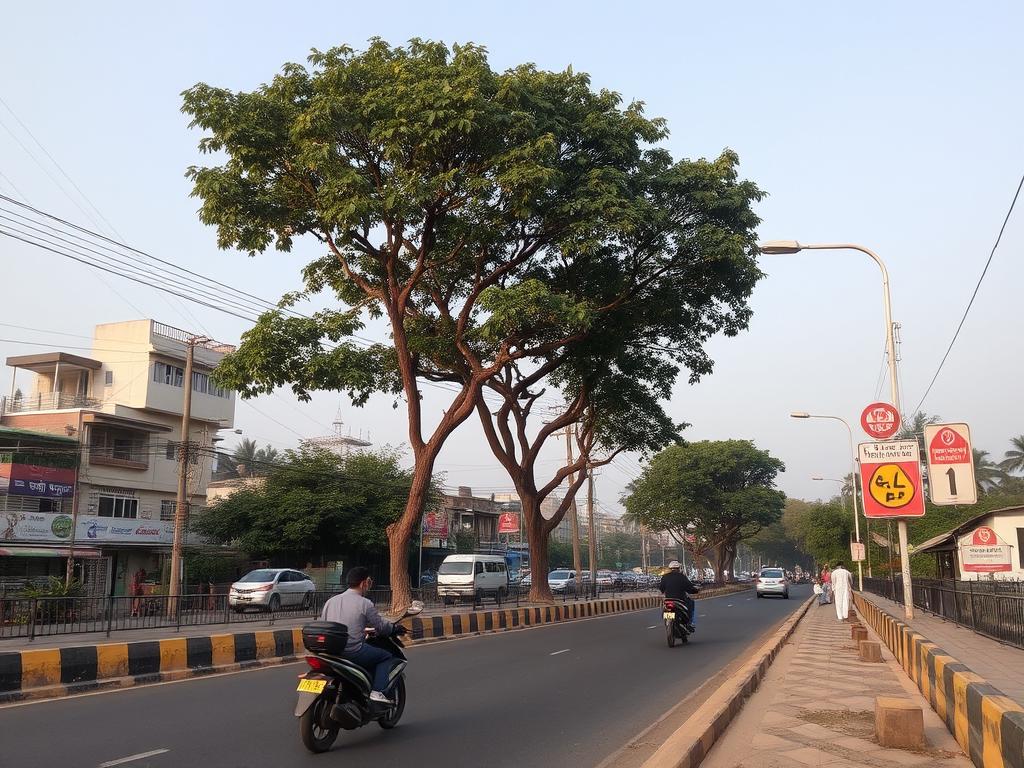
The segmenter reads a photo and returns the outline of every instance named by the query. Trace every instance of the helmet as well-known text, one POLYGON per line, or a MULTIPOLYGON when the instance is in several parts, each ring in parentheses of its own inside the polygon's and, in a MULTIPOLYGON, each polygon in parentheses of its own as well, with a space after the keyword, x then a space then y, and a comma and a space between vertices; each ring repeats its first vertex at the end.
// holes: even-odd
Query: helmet
POLYGON ((669 563, 668 567, 673 570, 680 569, 682 567, 680 562, 676 560, 674 560, 669 563))

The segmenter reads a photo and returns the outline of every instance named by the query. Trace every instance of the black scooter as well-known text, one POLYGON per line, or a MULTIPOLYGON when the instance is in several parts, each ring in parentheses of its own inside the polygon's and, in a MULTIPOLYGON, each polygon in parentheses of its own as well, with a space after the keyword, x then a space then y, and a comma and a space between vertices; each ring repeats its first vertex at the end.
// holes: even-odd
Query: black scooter
MULTIPOLYGON (((303 743, 311 752, 321 753, 330 749, 341 730, 354 730, 375 721, 384 729, 395 728, 404 712, 406 698, 404 671, 408 663, 403 650, 404 646, 398 634, 387 637, 368 636, 367 643, 390 652, 395 657, 384 694, 393 702, 390 706, 370 702, 372 679, 368 671, 352 662, 341 658, 347 638, 347 627, 335 622, 313 622, 302 627, 303 642, 308 652, 306 660, 310 670, 300 677, 297 688, 298 694, 294 715, 299 718, 299 730, 303 743)), ((424 609, 421 602, 415 600, 402 618, 420 613, 424 609)))
POLYGON ((686 602, 678 599, 664 598, 663 617, 665 623, 667 643, 670 648, 675 646, 677 639, 683 644, 688 643, 688 637, 693 631, 688 628, 691 623, 691 614, 686 602))

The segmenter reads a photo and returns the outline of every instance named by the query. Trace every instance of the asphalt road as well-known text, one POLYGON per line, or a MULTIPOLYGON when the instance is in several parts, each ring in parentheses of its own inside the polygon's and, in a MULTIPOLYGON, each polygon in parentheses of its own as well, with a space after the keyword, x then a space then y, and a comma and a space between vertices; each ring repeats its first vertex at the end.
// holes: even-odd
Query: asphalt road
POLYGON ((736 657, 759 635, 794 611, 810 592, 798 586, 790 599, 753 599, 753 592, 698 601, 698 631, 687 646, 667 647, 658 609, 410 648, 408 677, 409 701, 400 727, 387 733, 374 724, 352 732, 342 732, 331 753, 317 756, 307 753, 300 742, 293 712, 295 680, 305 666, 287 665, 226 675, 0 708, 0 765, 24 767, 98 768, 127 757, 167 750, 121 764, 128 768, 338 766, 415 766, 453 768, 476 766, 593 766, 615 751, 736 657))

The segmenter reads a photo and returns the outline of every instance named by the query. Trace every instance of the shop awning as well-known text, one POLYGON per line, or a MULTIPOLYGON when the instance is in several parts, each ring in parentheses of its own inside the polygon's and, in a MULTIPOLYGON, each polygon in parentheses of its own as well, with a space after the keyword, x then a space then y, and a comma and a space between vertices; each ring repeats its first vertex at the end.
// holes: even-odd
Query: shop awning
MULTIPOLYGON (((69 551, 67 547, 50 547, 5 545, 0 547, 0 556, 37 557, 68 557, 69 551)), ((102 557, 101 551, 97 549, 76 547, 74 553, 74 558, 97 558, 102 557)))

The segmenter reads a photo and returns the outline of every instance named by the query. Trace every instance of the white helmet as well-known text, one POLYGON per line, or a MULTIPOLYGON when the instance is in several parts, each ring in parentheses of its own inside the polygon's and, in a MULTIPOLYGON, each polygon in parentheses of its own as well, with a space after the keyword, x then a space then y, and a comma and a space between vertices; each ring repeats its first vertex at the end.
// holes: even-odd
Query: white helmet
POLYGON ((668 568, 675 570, 681 569, 681 564, 678 560, 674 560, 669 563, 668 568))

